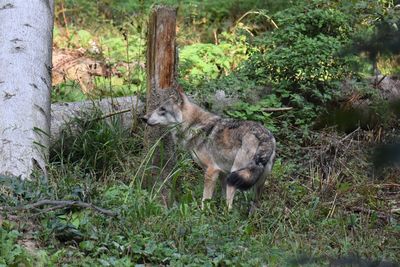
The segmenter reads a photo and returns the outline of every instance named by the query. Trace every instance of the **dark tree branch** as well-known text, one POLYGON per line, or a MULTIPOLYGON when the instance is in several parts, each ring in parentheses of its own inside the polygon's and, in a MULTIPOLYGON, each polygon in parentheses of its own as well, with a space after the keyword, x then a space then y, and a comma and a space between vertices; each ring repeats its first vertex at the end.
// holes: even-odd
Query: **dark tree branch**
POLYGON ((117 216, 118 213, 114 211, 109 210, 93 205, 93 204, 80 201, 58 200, 49 200, 45 199, 37 202, 20 207, 22 209, 27 209, 25 210, 34 209, 38 209, 39 207, 46 206, 55 206, 45 210, 45 211, 49 211, 68 207, 73 207, 88 208, 98 212, 105 215, 115 217, 113 216, 117 216))

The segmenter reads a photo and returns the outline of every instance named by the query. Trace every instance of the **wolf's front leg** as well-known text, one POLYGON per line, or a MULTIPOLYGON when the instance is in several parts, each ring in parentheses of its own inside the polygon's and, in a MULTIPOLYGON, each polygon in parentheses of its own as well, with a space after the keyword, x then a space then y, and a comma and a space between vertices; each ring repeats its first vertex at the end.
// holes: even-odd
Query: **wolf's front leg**
POLYGON ((202 204, 201 208, 204 209, 204 201, 212 198, 216 182, 217 179, 219 175, 220 171, 217 169, 209 167, 206 171, 205 176, 203 193, 202 204))

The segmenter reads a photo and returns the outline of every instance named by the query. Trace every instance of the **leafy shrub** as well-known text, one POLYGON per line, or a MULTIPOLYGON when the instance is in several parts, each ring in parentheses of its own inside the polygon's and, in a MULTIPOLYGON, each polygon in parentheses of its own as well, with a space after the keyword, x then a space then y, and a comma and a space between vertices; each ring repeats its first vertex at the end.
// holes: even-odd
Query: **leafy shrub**
POLYGON ((305 5, 301 3, 276 14, 273 19, 277 23, 279 28, 256 39, 257 50, 241 67, 237 74, 256 80, 258 85, 272 85, 278 98, 277 102, 294 107, 293 111, 286 113, 282 119, 295 125, 302 126, 311 125, 318 113, 326 108, 326 105, 340 95, 340 82, 350 77, 354 74, 352 67, 352 57, 341 57, 339 53, 344 45, 348 43, 351 32, 350 16, 339 9, 334 9, 338 6, 333 2, 314 0, 305 5))
POLYGON ((252 59, 251 63, 255 69, 255 74, 258 75, 260 82, 267 82, 282 86, 283 91, 281 93, 282 98, 287 99, 286 103, 291 103, 298 106, 302 103, 296 103, 298 96, 303 98, 310 102, 317 104, 323 104, 330 101, 336 95, 339 88, 335 82, 340 81, 348 77, 352 72, 347 60, 339 58, 337 55, 342 45, 340 41, 333 37, 322 35, 313 38, 301 35, 297 39, 292 41, 290 46, 278 46, 262 54, 255 55, 252 59))
POLYGON ((101 41, 102 47, 103 45, 104 54, 108 57, 117 62, 124 61, 128 62, 131 61, 136 61, 139 59, 145 59, 144 54, 146 50, 145 47, 145 43, 144 36, 137 34, 130 35, 128 40, 125 40, 123 36, 104 36, 101 41))
POLYGON ((265 109, 271 107, 280 107, 281 103, 280 103, 275 95, 270 95, 255 104, 251 104, 246 102, 239 102, 234 105, 231 109, 226 111, 228 115, 234 118, 244 120, 250 120, 262 122, 266 127, 272 131, 276 131, 276 127, 270 113, 266 112, 265 109))
POLYGON ((5 266, 23 264, 28 266, 32 266, 32 260, 28 253, 19 245, 15 243, 19 235, 18 231, 14 230, 10 231, 7 231, 0 227, 0 266, 5 266))
MULTIPOLYGON (((230 73, 239 63, 247 58, 247 49, 245 36, 241 36, 235 40, 231 39, 231 40, 224 41, 217 45, 213 44, 202 44, 202 43, 185 46, 182 48, 179 54, 180 58, 180 77, 189 81, 195 86, 208 81, 213 80, 230 73)), ((225 33, 224 36, 229 37, 229 34, 225 33)))
POLYGON ((48 266, 52 262, 50 258, 45 251, 39 250, 33 253, 29 251, 16 241, 23 235, 19 231, 11 229, 12 227, 9 221, 2 221, 0 224, 0 266, 24 266, 28 267, 39 266, 48 266))
POLYGON ((340 5, 333 1, 312 0, 307 3, 301 2, 276 14, 274 19, 278 24, 280 28, 279 33, 282 34, 281 40, 286 43, 291 40, 299 34, 305 35, 309 37, 316 37, 319 35, 324 35, 343 39, 347 39, 352 27, 350 23, 351 17, 340 9, 340 5))

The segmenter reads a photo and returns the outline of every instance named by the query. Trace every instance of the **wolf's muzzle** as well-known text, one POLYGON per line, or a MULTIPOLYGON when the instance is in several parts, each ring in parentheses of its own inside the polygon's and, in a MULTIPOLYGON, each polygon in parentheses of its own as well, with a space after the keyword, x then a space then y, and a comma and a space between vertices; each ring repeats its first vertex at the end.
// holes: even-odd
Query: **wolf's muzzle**
POLYGON ((147 123, 148 123, 148 117, 149 116, 146 115, 142 116, 139 118, 142 122, 147 123))
POLYGON ((140 117, 140 120, 150 126, 153 126, 158 124, 152 123, 151 122, 150 124, 149 119, 147 115, 140 117))

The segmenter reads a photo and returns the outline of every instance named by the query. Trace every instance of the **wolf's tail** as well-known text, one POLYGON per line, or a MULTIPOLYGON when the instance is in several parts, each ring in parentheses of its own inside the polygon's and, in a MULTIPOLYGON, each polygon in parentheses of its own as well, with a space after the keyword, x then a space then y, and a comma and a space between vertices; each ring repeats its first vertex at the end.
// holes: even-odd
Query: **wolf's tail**
POLYGON ((246 190, 252 187, 257 181, 260 177, 264 171, 264 166, 260 165, 252 164, 247 167, 240 169, 230 173, 227 178, 227 182, 229 185, 234 186, 239 189, 242 190, 246 190))
POLYGON ((227 179, 227 183, 232 186, 234 186, 238 189, 242 190, 246 190, 252 187, 256 183, 266 170, 270 172, 274 161, 275 153, 275 140, 271 135, 268 139, 260 143, 256 153, 252 161, 245 167, 232 172, 228 175, 227 179))

